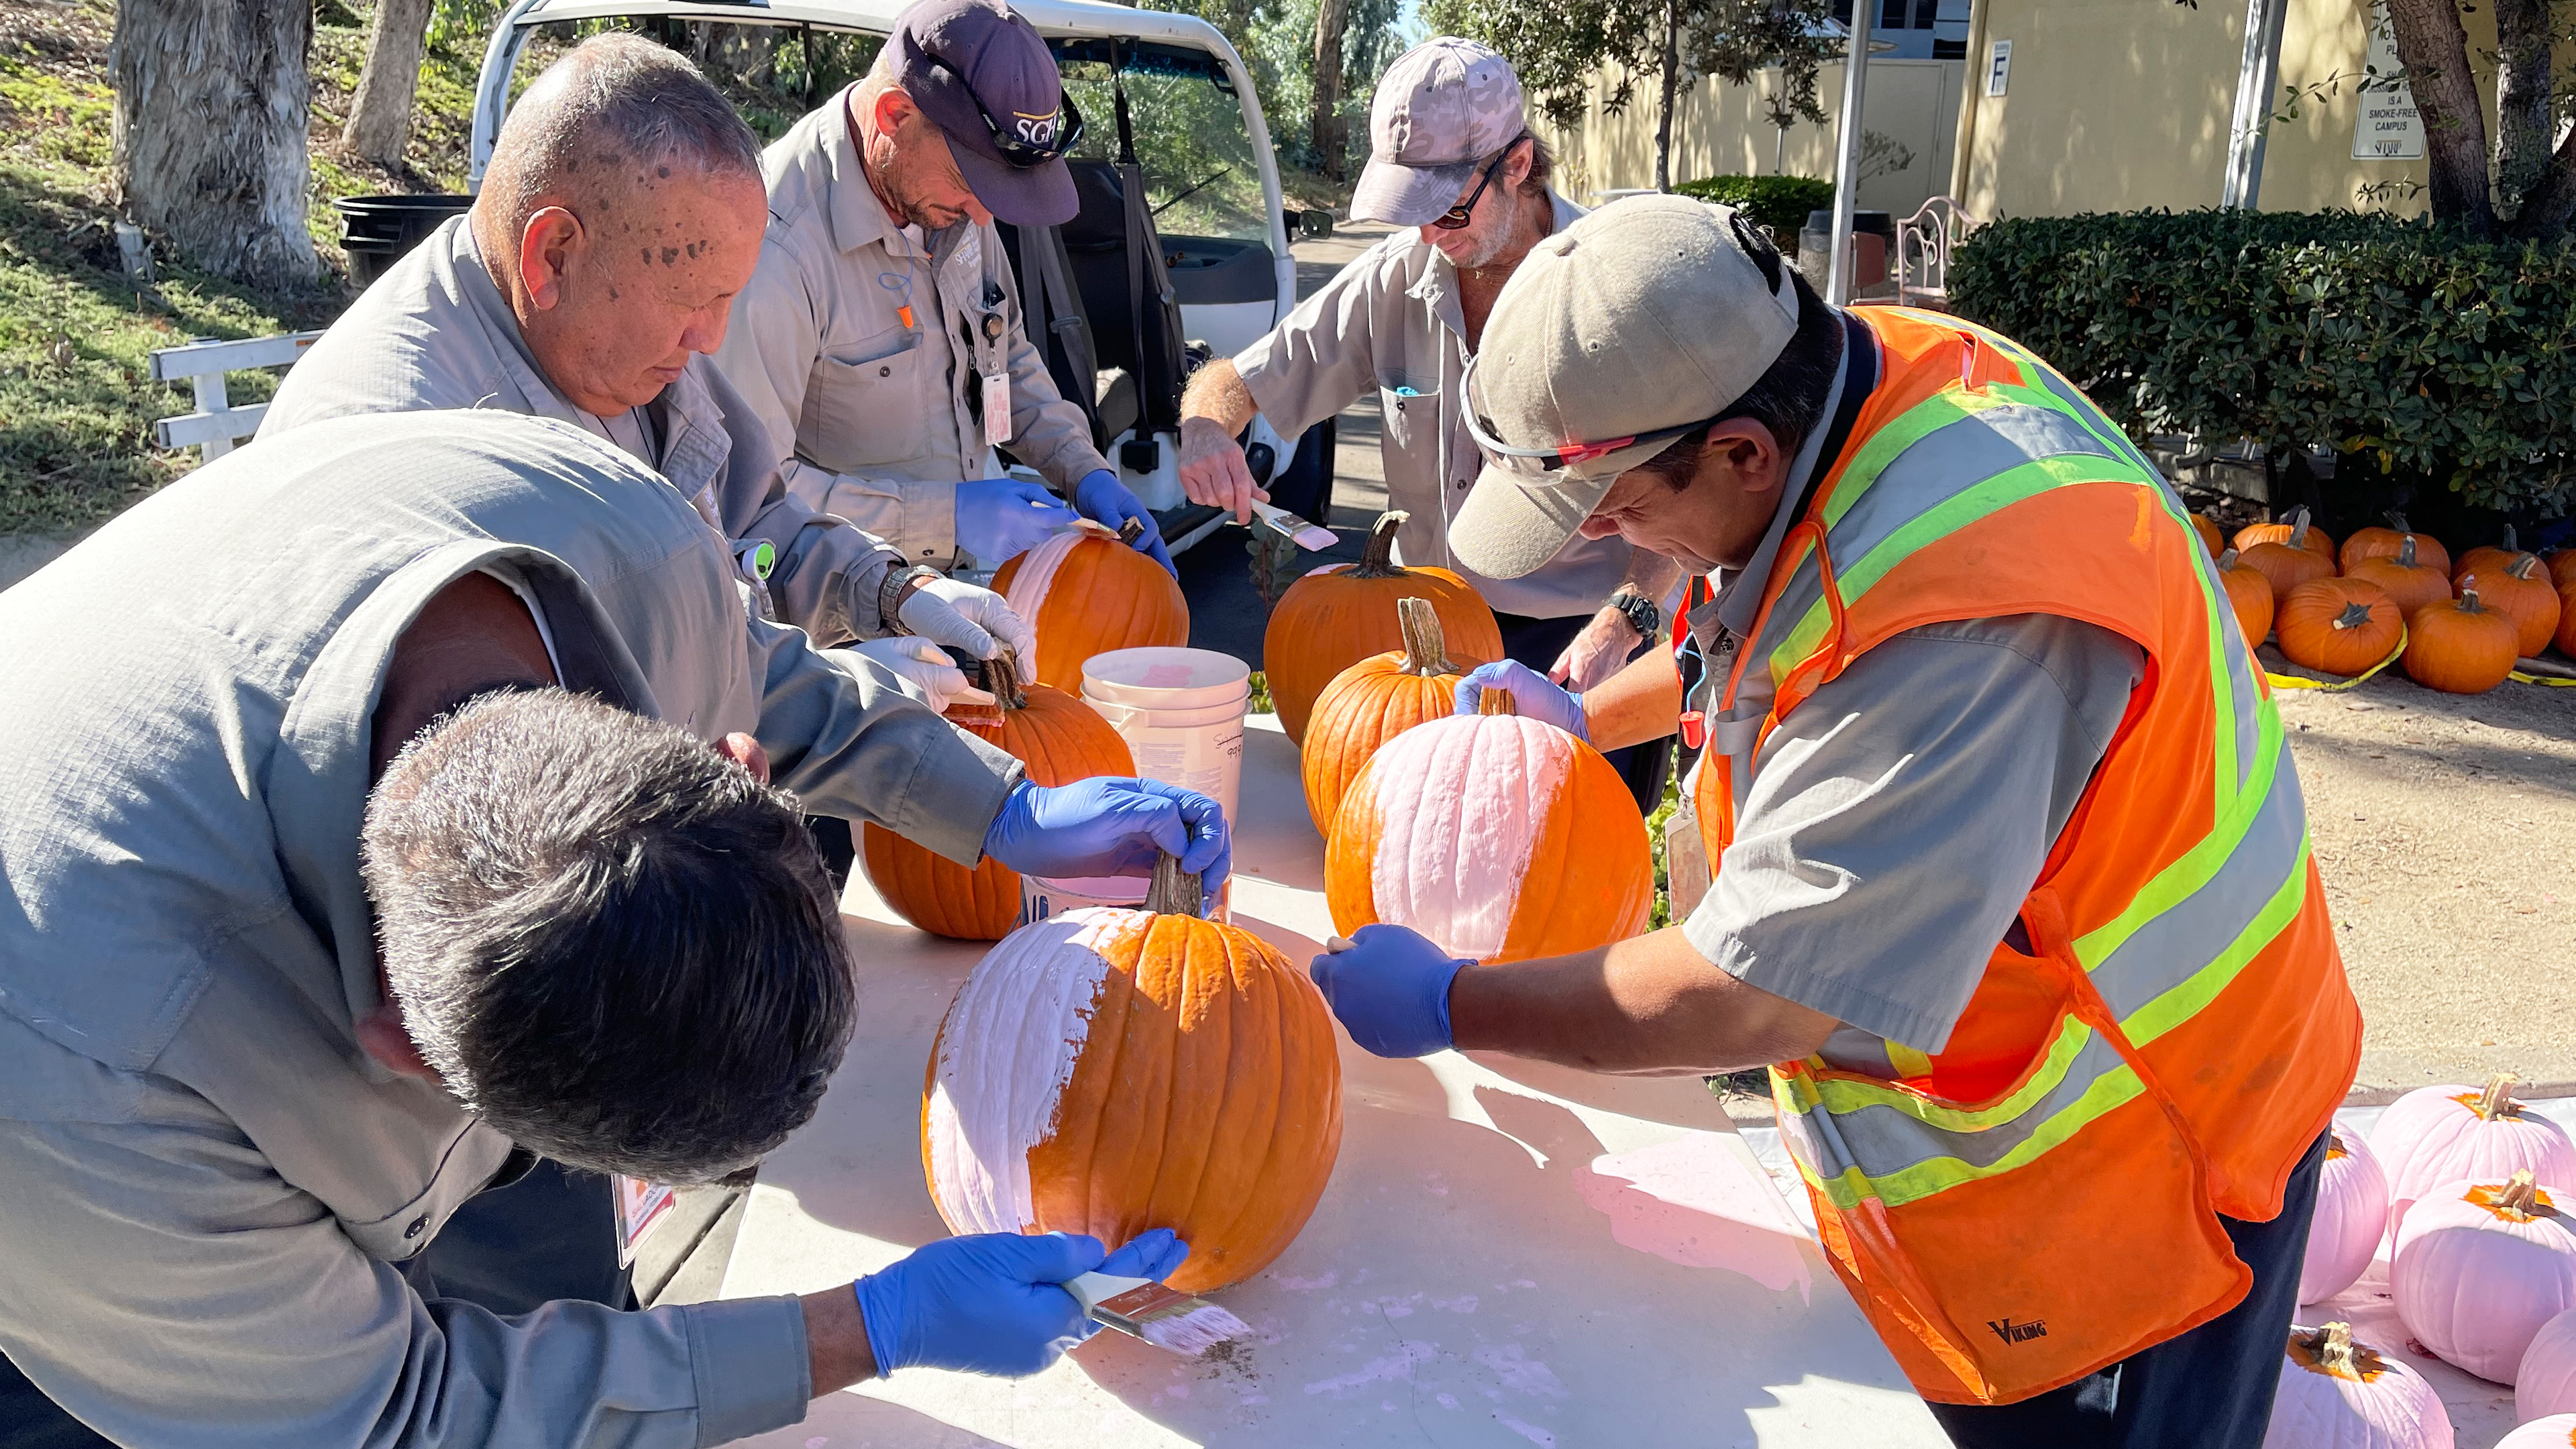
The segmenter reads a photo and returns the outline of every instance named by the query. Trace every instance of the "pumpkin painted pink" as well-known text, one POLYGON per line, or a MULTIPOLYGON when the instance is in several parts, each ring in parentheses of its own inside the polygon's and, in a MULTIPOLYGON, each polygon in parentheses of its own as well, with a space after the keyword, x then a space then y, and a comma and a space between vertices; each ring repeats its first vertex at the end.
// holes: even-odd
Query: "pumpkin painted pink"
POLYGON ((2327 1158, 2322 1168, 2300 1281, 2299 1301, 2304 1304, 2319 1303, 2341 1292, 2363 1276, 2383 1239, 2389 1210, 2388 1184, 2378 1160, 2358 1135, 2338 1125, 2331 1129, 2327 1158))
POLYGON ((2432 1086, 2411 1091, 2386 1108, 2371 1134, 2369 1144, 2387 1180, 2391 1204, 2388 1229, 2392 1242, 2412 1203, 2432 1186, 2457 1180, 2503 1181, 2519 1170, 2530 1170, 2542 1186, 2576 1191, 2576 1145, 2556 1122, 2523 1108, 2512 1093, 2518 1079, 2511 1073, 2496 1073, 2483 1089, 2461 1085, 2432 1086))
POLYGON ((2462 1181, 2440 1185, 2418 1199, 2399 1228, 2390 1282, 2399 1315, 2412 1337, 2436 1357, 2481 1377, 2509 1385, 2543 1325, 2576 1305, 2576 1232, 2550 1192, 2522 1170, 2503 1183, 2462 1181))
POLYGON ((2556 1414, 2576 1413, 2576 1308, 2551 1318, 2534 1337, 2519 1362, 2514 1380, 2517 1419, 2529 1420, 2556 1414))
POLYGON ((2455 1436, 2438 1394, 2420 1374, 2401 1361, 2352 1340, 2349 1324, 2334 1322, 2315 1329, 2293 1328, 2262 1449, 2452 1449, 2455 1436))
POLYGON ((2496 1442, 2495 1449, 2576 1449, 2576 1413, 2554 1415, 2522 1424, 2496 1442))

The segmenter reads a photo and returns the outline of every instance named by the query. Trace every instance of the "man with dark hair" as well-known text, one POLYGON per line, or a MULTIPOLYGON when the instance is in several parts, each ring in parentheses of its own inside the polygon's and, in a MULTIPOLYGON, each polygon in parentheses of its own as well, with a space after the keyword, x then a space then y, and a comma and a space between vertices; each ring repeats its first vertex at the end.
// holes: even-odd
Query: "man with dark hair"
MULTIPOLYGON (((944 1240, 860 1282, 805 1296, 628 1311, 629 1299, 491 1302, 452 1279, 441 1239, 469 1198, 513 1193, 538 1152, 573 1169, 705 1182, 750 1165, 811 1114, 847 1042, 857 998, 829 887, 796 814, 823 808, 895 828, 966 864, 990 854, 1051 874, 1111 874, 1164 849, 1221 884, 1228 852, 1212 801, 1129 779, 1045 791, 870 670, 844 671, 753 608, 723 541, 662 478, 581 428, 490 411, 326 420, 244 449, 161 491, 0 597, 0 633, 21 644, 0 727, 0 1347, 0 1446, 708 1445, 797 1421, 810 1395, 911 1366, 1031 1373, 1088 1330, 1062 1280, 1103 1263, 1102 1244, 1059 1235, 944 1240), (154 580, 146 601, 107 611, 97 601, 134 576, 154 580)), ((560 1249, 534 1222, 477 1271, 524 1288, 560 1249)), ((1157 1232, 1109 1257, 1119 1270, 1162 1277, 1187 1249, 1157 1232)))
POLYGON ((1577 956, 1473 967, 1407 929, 1371 925, 1313 971, 1355 1041, 1384 1056, 1485 1048, 1615 1073, 1710 1073, 1770 1063, 1783 1139, 1803 1176, 1827 1257, 1945 1429, 1960 1445, 2256 1448, 2263 1443, 2329 1123, 2357 1064, 2360 1026, 2308 847, 2299 787, 2262 671, 2171 488, 2114 424, 2027 348, 1950 315, 1826 307, 1736 213, 1680 198, 1637 198, 1610 205, 1536 248, 1498 304, 1467 400, 1488 465, 1452 536, 1470 563, 1505 576, 1540 566, 1571 536, 1617 534, 1715 578, 1715 597, 1685 619, 1707 673, 1691 699, 1662 651, 1578 697, 1514 664, 1480 667, 1459 685, 1461 709, 1502 688, 1521 712, 1609 746, 1683 725, 1702 755, 1684 792, 1716 876, 1681 925, 1577 956))
MULTIPOLYGON (((1480 465, 1458 404, 1464 367, 1479 352, 1496 298, 1532 247, 1586 214, 1550 189, 1551 157, 1528 123, 1521 85, 1505 57, 1473 40, 1439 36, 1404 53, 1377 83, 1371 116, 1372 154, 1353 197, 1352 218, 1393 223, 1400 229, 1352 262, 1269 333, 1231 359, 1216 359, 1194 374, 1182 404, 1181 478, 1191 500, 1231 508, 1248 521, 1251 500, 1268 498, 1252 481, 1237 436, 1257 412, 1288 438, 1374 392, 1382 414, 1381 451, 1390 507, 1407 515, 1396 536, 1401 563, 1457 569, 1495 610, 1505 654, 1582 689, 1599 682, 1656 640, 1679 595, 1679 575, 1666 560, 1611 537, 1577 539, 1526 577, 1505 579, 1479 573, 1457 555, 1447 534, 1480 465)), ((1669 744, 1614 754, 1642 810, 1655 809, 1664 791, 1669 744)))
POLYGON ((1077 189, 1064 159, 1082 131, 1046 41, 1002 0, 918 0, 899 15, 869 74, 803 118, 767 149, 768 231, 720 359, 727 376, 768 428, 787 485, 797 496, 887 537, 912 564, 950 568, 964 555, 993 568, 1080 516, 1113 528, 1138 523, 1133 548, 1173 567, 1154 519, 1094 445, 1083 410, 1064 400, 1027 332, 1015 277, 995 222, 1050 227, 1077 214, 1077 189), (1045 477, 1051 488, 1002 475, 997 447, 1045 477))
POLYGON ((1005 644, 1028 657, 1034 635, 990 590, 915 573, 888 543, 794 497, 779 475, 767 428, 711 362, 757 257, 766 216, 757 140, 724 98, 681 56, 636 34, 614 32, 588 38, 542 72, 510 109, 471 212, 441 227, 380 277, 288 374, 261 425, 266 438, 323 418, 365 413, 491 407, 569 422, 609 441, 666 477, 732 545, 738 566, 776 615, 826 645, 852 644, 943 709, 969 682, 937 645, 989 659, 1005 644))

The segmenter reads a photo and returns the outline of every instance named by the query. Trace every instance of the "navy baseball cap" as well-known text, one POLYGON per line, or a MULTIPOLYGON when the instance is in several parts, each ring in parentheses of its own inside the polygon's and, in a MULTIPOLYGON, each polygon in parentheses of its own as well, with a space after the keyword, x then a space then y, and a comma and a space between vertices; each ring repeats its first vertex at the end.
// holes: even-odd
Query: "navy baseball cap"
POLYGON ((921 0, 901 13, 889 38, 895 81, 948 139, 962 177, 979 201, 1000 220, 1017 225, 1056 225, 1072 219, 1080 209, 1076 187, 1062 158, 1082 132, 1080 118, 1065 95, 1054 57, 1030 23, 999 0, 921 0))

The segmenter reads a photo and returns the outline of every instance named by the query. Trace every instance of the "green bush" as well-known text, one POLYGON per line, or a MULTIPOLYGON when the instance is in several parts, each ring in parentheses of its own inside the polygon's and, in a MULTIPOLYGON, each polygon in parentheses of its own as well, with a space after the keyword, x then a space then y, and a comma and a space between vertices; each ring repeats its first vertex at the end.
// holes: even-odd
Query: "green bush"
POLYGON ((1754 221, 1782 234, 1785 244, 1793 244, 1810 211, 1829 208, 1834 203, 1832 182, 1787 175, 1721 175, 1680 183, 1673 188, 1676 193, 1737 208, 1754 221))
POLYGON ((2210 210, 2007 220, 1973 232, 1955 251, 1948 286, 1957 310, 2027 344, 2067 374, 2131 434, 2198 433, 2205 444, 2251 436, 2276 453, 2323 444, 2343 455, 2334 490, 2445 486, 2471 507, 2552 514, 2566 510, 2576 476, 2576 244, 2479 243, 2430 224, 2365 213, 2269 214, 2210 210))

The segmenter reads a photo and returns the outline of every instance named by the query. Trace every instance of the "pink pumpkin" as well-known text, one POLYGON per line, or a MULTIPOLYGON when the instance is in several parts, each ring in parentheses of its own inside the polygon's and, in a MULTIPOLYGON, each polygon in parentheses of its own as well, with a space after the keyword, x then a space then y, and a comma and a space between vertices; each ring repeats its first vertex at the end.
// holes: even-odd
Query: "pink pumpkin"
POLYGON ((2387 1182, 2379 1162, 2360 1137, 2339 1125, 2330 1129, 2327 1159, 2322 1168, 2300 1281, 2299 1302, 2317 1304, 2351 1286, 2367 1269, 2384 1235, 2390 1205, 2387 1182))
POLYGON ((2348 1323, 2333 1322, 2316 1329, 2291 1329, 2286 1357, 2262 1449, 2453 1449, 2454 1433, 2437 1391, 2411 1367, 2352 1340, 2348 1323))
POLYGON ((2576 1305, 2576 1232, 2547 1189, 2537 1186, 2527 1170, 2502 1183, 2461 1181, 2442 1185, 2420 1197, 2399 1230, 2390 1281, 2397 1309, 2409 1333, 2432 1354, 2464 1370, 2499 1383, 2512 1383, 2522 1358, 2544 1324, 2576 1305))
POLYGON ((2463 1180, 2503 1180, 2527 1168, 2541 1184, 2576 1187, 2576 1145, 2558 1124, 2525 1109, 2513 1098, 2514 1074, 2497 1072, 2483 1089, 2454 1085, 2426 1087, 2408 1093, 2385 1109, 2369 1140, 2387 1180, 2391 1203, 2388 1230, 2392 1242, 2412 1203, 2434 1185, 2463 1180))
POLYGON ((2494 1449, 2576 1449, 2576 1413, 2554 1415, 2522 1424, 2497 1441, 2494 1449))
POLYGON ((2556 1414, 2576 1413, 2576 1308, 2556 1316, 2543 1325, 2521 1357, 2514 1380, 2517 1419, 2528 1420, 2556 1414))

